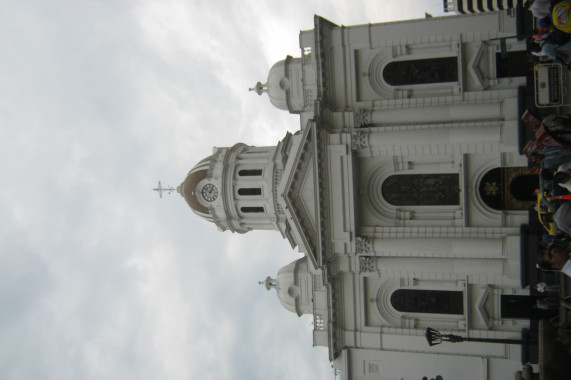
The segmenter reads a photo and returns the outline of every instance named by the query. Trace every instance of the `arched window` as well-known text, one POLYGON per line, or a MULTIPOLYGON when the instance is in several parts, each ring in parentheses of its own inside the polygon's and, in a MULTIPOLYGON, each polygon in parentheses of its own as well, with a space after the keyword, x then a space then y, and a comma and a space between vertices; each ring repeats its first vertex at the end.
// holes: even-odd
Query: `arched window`
POLYGON ((398 289, 391 296, 391 303, 394 308, 400 312, 419 313, 442 314, 464 314, 463 303, 463 293, 459 291, 429 290, 405 289, 398 289))
POLYGON ((244 196, 250 196, 261 195, 261 188, 241 188, 239 189, 238 190, 238 194, 244 196))
POLYGON ((460 196, 459 181, 459 174, 449 173, 451 174, 419 174, 393 175, 389 177, 383 182, 381 190, 383 197, 391 204, 397 206, 409 206, 448 205, 459 205, 460 196))
POLYGON ((240 210, 244 213, 262 213, 264 212, 264 208, 262 207, 241 207, 240 210))
POLYGON ((383 78, 388 85, 396 86, 422 84, 428 84, 450 82, 458 82, 458 65, 456 56, 439 58, 398 61, 393 61, 386 65, 383 71, 383 78))
POLYGON ((260 169, 241 169, 243 170, 239 170, 238 175, 241 176, 261 176, 262 174, 262 170, 260 169))

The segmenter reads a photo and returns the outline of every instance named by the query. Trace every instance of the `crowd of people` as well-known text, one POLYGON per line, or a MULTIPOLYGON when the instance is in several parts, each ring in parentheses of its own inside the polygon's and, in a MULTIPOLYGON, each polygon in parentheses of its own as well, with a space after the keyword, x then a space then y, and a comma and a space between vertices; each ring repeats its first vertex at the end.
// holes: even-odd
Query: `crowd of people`
POLYGON ((568 16, 571 11, 571 2, 558 0, 554 1, 550 0, 528 0, 525 5, 532 13, 536 19, 536 23, 538 27, 533 35, 528 38, 528 46, 531 53, 543 61, 558 61, 568 65, 568 59, 567 54, 571 53, 571 18, 568 16))
POLYGON ((566 120, 571 120, 567 115, 554 114, 547 117, 539 127, 537 132, 541 135, 548 134, 554 138, 550 140, 544 140, 544 144, 538 144, 536 139, 526 146, 524 152, 529 158, 530 162, 538 167, 540 175, 541 201, 537 206, 545 208, 545 212, 539 213, 541 220, 547 231, 540 243, 541 254, 538 259, 538 266, 545 270, 558 270, 571 277, 571 167, 571 144, 566 143, 568 133, 571 138, 571 122, 564 128, 559 128, 558 132, 551 131, 549 127, 553 119, 566 120))
MULTIPOLYGON (((571 261, 569 257, 571 253, 571 201, 553 201, 553 197, 568 194, 571 190, 571 115, 558 114, 554 113, 541 120, 533 116, 527 117, 528 125, 536 129, 535 138, 523 148, 531 163, 540 167, 541 195, 545 200, 544 204, 548 208, 542 217, 548 220, 542 220, 549 233, 545 235, 541 242, 541 254, 538 260, 538 267, 547 270, 559 270, 571 277, 571 261)), ((571 2, 558 0, 529 0, 523 5, 534 15, 537 27, 533 35, 528 38, 528 45, 531 52, 543 61, 558 61, 567 64, 568 60, 567 54, 571 52, 571 2)))
MULTIPOLYGON (((538 212, 539 217, 546 230, 539 243, 538 268, 544 271, 559 271, 567 276, 571 276, 571 115, 553 113, 541 120, 532 116, 523 122, 535 128, 535 138, 524 147, 524 151, 532 165, 536 165, 540 174, 540 200, 537 207, 546 208, 538 212), (531 125, 526 122, 532 120, 531 125)), ((571 52, 571 1, 529 0, 524 6, 532 12, 538 27, 527 41, 529 50, 535 57, 535 61, 544 62, 559 62, 567 69, 571 68, 570 62, 571 52)), ((538 309, 551 310, 554 314, 560 306, 571 310, 571 298, 560 298, 561 290, 558 284, 539 283, 535 287, 535 291, 545 295, 545 298, 538 298, 534 307, 538 309)), ((571 346, 571 323, 567 322, 563 325, 558 324, 558 340, 566 346, 571 346)))

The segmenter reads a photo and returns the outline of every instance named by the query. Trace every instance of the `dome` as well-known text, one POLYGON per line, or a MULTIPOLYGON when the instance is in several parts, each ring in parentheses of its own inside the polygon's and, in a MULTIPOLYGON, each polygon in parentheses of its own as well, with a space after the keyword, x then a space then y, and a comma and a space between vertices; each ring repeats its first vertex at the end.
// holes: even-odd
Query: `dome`
POLYGON ((297 313, 295 299, 299 292, 295 283, 295 270, 296 262, 293 262, 283 267, 279 271, 277 276, 278 286, 276 289, 279 301, 286 309, 292 312, 297 313))
POLYGON ((299 316, 305 313, 311 313, 312 307, 304 295, 310 293, 310 289, 302 289, 302 283, 300 280, 301 276, 309 274, 307 262, 307 258, 304 257, 281 268, 278 273, 277 278, 273 279, 268 276, 264 282, 266 289, 276 288, 278 298, 283 307, 299 316))
POLYGON ((177 192, 182 196, 193 211, 201 216, 206 216, 210 215, 210 210, 198 201, 197 194, 197 186, 202 180, 208 177, 209 163, 213 156, 209 156, 198 163, 187 175, 185 179, 177 188, 177 192))
POLYGON ((266 90, 269 96, 271 103, 276 107, 283 110, 288 110, 287 95, 287 91, 291 85, 286 75, 286 60, 282 60, 273 65, 269 72, 266 86, 268 86, 266 90))
POLYGON ((303 94, 303 78, 302 59, 287 56, 286 59, 276 62, 270 69, 266 83, 257 82, 255 86, 248 90, 254 91, 260 95, 267 93, 271 103, 276 107, 280 109, 292 112, 299 112, 303 110, 304 103, 303 94))

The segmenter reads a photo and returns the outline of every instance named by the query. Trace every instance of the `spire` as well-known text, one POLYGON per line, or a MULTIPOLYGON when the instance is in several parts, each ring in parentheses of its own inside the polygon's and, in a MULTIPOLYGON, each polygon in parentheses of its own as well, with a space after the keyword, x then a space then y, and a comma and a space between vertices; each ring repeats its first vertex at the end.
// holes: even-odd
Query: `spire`
POLYGON ((257 82, 254 88, 249 88, 249 91, 254 91, 258 93, 258 95, 262 96, 262 93, 267 92, 267 83, 263 84, 261 82, 257 82))
POLYGON ((156 191, 159 193, 160 198, 162 198, 162 194, 163 192, 167 192, 167 194, 169 194, 173 191, 175 190, 172 186, 163 187, 160 181, 158 181, 158 187, 151 190, 156 191))

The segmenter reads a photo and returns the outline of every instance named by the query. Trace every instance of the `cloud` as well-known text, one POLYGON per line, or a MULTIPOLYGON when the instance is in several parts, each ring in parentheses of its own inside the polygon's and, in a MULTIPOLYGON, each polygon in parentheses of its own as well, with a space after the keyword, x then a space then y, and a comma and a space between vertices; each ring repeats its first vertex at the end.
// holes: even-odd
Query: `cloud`
POLYGON ((0 211, 4 219, 0 260, 0 365, 5 379, 75 379, 238 378, 249 379, 284 378, 310 379, 331 376, 326 349, 312 349, 311 318, 299 318, 281 307, 274 291, 268 292, 256 283, 300 256, 276 231, 252 232, 245 235, 218 232, 215 226, 196 217, 176 193, 161 200, 151 190, 158 180, 176 186, 196 162, 212 153, 212 146, 230 146, 240 141, 258 145, 273 145, 287 133, 299 129, 299 117, 273 108, 267 98, 246 91, 258 80, 263 82, 272 64, 290 54, 299 57, 298 30, 313 28, 313 13, 347 24, 368 22, 371 14, 385 15, 386 7, 369 2, 359 5, 339 1, 261 2, 253 0, 216 2, 172 0, 150 1, 45 2, 31 0, 4 4, 0 19, 4 32, 0 37, 0 136, 3 183, 0 211))

